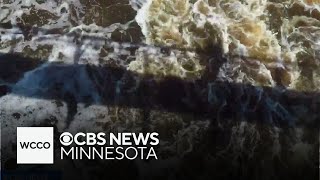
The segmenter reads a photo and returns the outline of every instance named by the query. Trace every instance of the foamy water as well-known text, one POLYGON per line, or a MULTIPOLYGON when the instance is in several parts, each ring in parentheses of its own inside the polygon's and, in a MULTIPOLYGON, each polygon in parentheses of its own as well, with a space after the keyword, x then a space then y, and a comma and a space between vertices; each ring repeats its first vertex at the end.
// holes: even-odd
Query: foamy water
MULTIPOLYGON (((267 177, 270 172, 263 167, 275 168, 273 160, 279 160, 282 169, 296 169, 313 166, 318 153, 319 141, 314 135, 318 136, 319 104, 320 78, 320 0, 314 0, 187 0, 72 0, 68 1, 54 0, 3 0, 0 4, 0 54, 18 54, 43 63, 25 73, 17 82, 8 82, 0 78, 0 86, 5 85, 11 87, 11 92, 0 98, 0 117, 4 134, 15 134, 15 126, 28 126, 51 123, 60 131, 77 132, 81 130, 104 131, 143 131, 147 118, 147 130, 158 131, 162 136, 159 154, 163 159, 163 167, 155 162, 138 162, 141 172, 148 177, 154 168, 159 169, 167 166, 173 169, 185 162, 176 160, 195 151, 199 146, 199 140, 204 136, 205 142, 215 147, 205 158, 209 169, 220 162, 234 161, 233 167, 241 167, 241 159, 254 162, 267 177), (175 112, 167 112, 161 109, 142 110, 137 107, 121 107, 105 104, 104 100, 109 86, 116 86, 111 95, 117 101, 123 102, 122 97, 133 92, 139 87, 141 80, 137 77, 151 77, 156 81, 169 77, 175 77, 186 83, 204 79, 209 81, 203 87, 200 83, 179 89, 168 89, 185 95, 181 101, 188 105, 188 100, 200 101, 210 105, 210 110, 217 113, 217 117, 211 119, 206 117, 197 118, 192 115, 175 112), (125 76, 111 75, 101 67, 125 69, 127 73, 132 73, 134 78, 125 76), (299 92, 315 92, 314 100, 299 98, 299 92), (65 94, 70 95, 72 100, 61 101, 53 98, 57 96, 65 98, 65 94), (218 82, 227 82, 235 86, 224 85, 219 86, 218 82), (18 121, 12 114, 16 113, 22 114, 18 121), (256 122, 246 122, 247 118, 253 118, 256 122), (292 90, 292 94, 283 94, 287 90, 292 90), (287 96, 295 101, 286 102, 287 96), (70 111, 73 107, 74 111, 70 118, 70 111), (109 77, 115 76, 115 83, 109 77), (278 127, 282 122, 286 126, 278 127), (247 87, 242 84, 254 85, 247 87), (232 114, 225 113, 228 109, 232 114), (268 123, 261 125, 260 121, 268 123), (271 91, 264 94, 264 90, 271 91), (149 111, 146 118, 145 111, 149 111), (266 154, 263 158, 262 151, 266 154)), ((10 144, 16 140, 9 137, 1 140, 5 144, 10 144)), ((10 146, 5 147, 11 152, 10 146)))
MULTIPOLYGON (((66 2, 56 1, 3 1, 1 10, 0 21, 4 25, 1 29, 1 52, 23 52, 27 53, 36 51, 40 58, 51 61, 62 61, 66 63, 84 63, 99 64, 99 60, 103 46, 110 46, 110 41, 116 41, 113 45, 117 50, 108 57, 117 59, 117 53, 126 53, 125 47, 129 48, 137 43, 144 43, 151 45, 178 48, 182 51, 168 55, 164 54, 151 47, 147 50, 142 47, 126 65, 129 70, 141 73, 150 73, 161 76, 171 75, 183 78, 200 78, 204 68, 208 62, 201 62, 201 58, 197 57, 196 52, 214 53, 216 48, 221 48, 227 61, 219 74, 220 79, 241 83, 247 83, 255 85, 270 86, 280 85, 292 89, 304 91, 319 91, 319 85, 320 21, 320 6, 318 1, 301 0, 281 1, 253 0, 240 1, 208 0, 191 1, 187 0, 159 0, 103 2, 95 1, 85 3, 75 0, 66 2), (126 11, 125 16, 120 13, 126 11), (184 53, 185 50, 193 52, 184 53), (238 58, 242 60, 234 60, 238 58)), ((109 58, 103 58, 106 62, 109 58)))
POLYGON ((204 0, 195 1, 181 0, 156 0, 149 1, 138 11, 137 21, 142 28, 147 44, 166 45, 184 48, 199 49, 205 51, 213 51, 216 46, 221 47, 231 66, 234 66, 231 71, 237 71, 240 73, 232 79, 238 82, 249 83, 256 85, 274 86, 278 83, 292 89, 309 90, 319 90, 319 56, 320 48, 319 44, 320 32, 319 19, 320 21, 319 1, 286 1, 248 0, 244 1, 204 0), (237 66, 232 63, 233 59, 237 56, 247 60, 240 62, 237 66), (275 71, 280 71, 280 76, 276 82, 276 75, 275 71), (310 70, 309 65, 313 66, 311 72, 305 73, 306 69, 310 70))

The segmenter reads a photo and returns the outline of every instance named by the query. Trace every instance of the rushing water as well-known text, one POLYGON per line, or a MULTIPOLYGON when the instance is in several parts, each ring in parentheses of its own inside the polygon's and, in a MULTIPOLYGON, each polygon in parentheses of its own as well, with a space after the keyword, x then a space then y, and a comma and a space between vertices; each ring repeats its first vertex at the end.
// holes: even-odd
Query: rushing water
MULTIPOLYGON (((12 60, 16 65, 0 67, 0 116, 2 123, 2 134, 15 134, 15 126, 22 125, 30 126, 48 123, 57 127, 59 131, 66 130, 76 132, 83 129, 97 131, 157 131, 162 135, 161 162, 152 162, 154 166, 148 166, 148 162, 138 162, 140 177, 153 177, 152 171, 158 171, 166 177, 174 176, 161 168, 166 167, 174 172, 178 179, 186 177, 181 172, 192 170, 186 176, 194 177, 198 173, 204 179, 212 177, 238 176, 249 177, 253 179, 273 179, 290 174, 294 177, 314 177, 319 155, 320 63, 320 0, 68 0, 1 0, 0 5, 0 54, 13 54, 18 56, 3 56, 4 61, 12 60), (171 79, 167 84, 161 82, 167 78, 171 79), (114 96, 111 103, 107 100, 109 96, 114 96), (192 161, 202 165, 200 169, 192 161), (17 65, 28 61, 27 65, 17 65), (161 99, 173 99, 164 102, 161 99), (208 115, 212 112, 215 116, 208 115)), ((13 140, 9 138, 2 139, 2 143, 7 144, 13 140)))
MULTIPOLYGON (((113 40, 119 42, 145 43, 151 45, 173 47, 181 49, 213 52, 220 47, 228 60, 228 64, 221 69, 220 78, 242 83, 249 83, 255 85, 271 86, 282 85, 288 88, 303 91, 319 91, 320 84, 319 55, 320 51, 319 28, 320 9, 319 1, 292 1, 274 1, 260 0, 232 1, 215 0, 201 1, 178 0, 130 1, 70 1, 66 2, 58 1, 6 1, 2 3, 1 14, 2 30, 1 43, 1 52, 37 52, 41 56, 48 57, 49 61, 80 61, 85 58, 89 63, 96 63, 105 43, 102 39, 113 40), (78 44, 74 43, 75 38, 83 38, 83 36, 101 39, 87 39, 78 44), (236 57, 241 57, 240 61, 235 62, 236 57), (62 56, 66 59, 57 58, 62 56)), ((160 54, 150 60, 150 56, 137 53, 136 57, 126 66, 130 70, 142 73, 150 73, 158 75, 171 75, 181 77, 200 77, 205 65, 195 53, 186 54, 183 58, 176 58, 176 54, 164 57, 160 54)), ((103 58, 106 62, 109 58, 103 58)))

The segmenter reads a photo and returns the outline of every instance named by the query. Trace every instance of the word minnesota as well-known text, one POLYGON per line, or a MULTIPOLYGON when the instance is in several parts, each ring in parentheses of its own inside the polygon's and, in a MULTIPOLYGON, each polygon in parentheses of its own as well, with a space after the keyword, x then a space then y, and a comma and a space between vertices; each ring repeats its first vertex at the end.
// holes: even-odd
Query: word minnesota
POLYGON ((94 147, 71 147, 68 151, 63 148, 61 148, 61 159, 63 159, 67 157, 74 159, 90 159, 88 160, 95 159, 102 159, 111 160, 115 159, 119 160, 126 159, 132 160, 137 158, 142 159, 147 159, 151 158, 158 159, 155 152, 153 147, 148 148, 146 147, 126 147, 128 148, 120 147, 102 147, 98 148, 94 147))
POLYGON ((114 160, 114 159, 118 160, 127 159, 132 160, 137 159, 158 159, 155 151, 153 146, 159 145, 158 133, 145 133, 147 134, 139 133, 118 133, 117 135, 110 133, 108 137, 105 133, 83 133, 81 132, 74 135, 68 132, 65 132, 60 135, 60 143, 62 144, 60 154, 61 159, 69 159, 80 160, 85 159, 92 160, 97 159, 114 160))

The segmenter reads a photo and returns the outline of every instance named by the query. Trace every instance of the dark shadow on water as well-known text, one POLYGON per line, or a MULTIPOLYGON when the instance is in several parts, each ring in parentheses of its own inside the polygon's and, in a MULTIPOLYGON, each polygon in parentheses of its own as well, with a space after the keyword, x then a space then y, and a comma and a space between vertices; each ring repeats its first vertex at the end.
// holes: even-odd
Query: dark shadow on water
MULTIPOLYGON (((52 63, 46 63, 42 65, 43 61, 36 59, 31 59, 15 54, 6 54, 0 56, 0 80, 14 84, 12 87, 5 85, 0 85, 0 95, 4 95, 10 93, 22 96, 31 97, 41 99, 48 99, 65 101, 68 105, 69 119, 71 121, 76 112, 76 103, 83 103, 88 105, 95 104, 133 108, 154 109, 171 112, 188 113, 217 120, 221 119, 241 121, 259 121, 278 126, 293 126, 299 119, 301 115, 295 111, 295 107, 301 106, 306 108, 306 114, 316 114, 320 107, 320 93, 300 92, 278 88, 262 87, 257 87, 245 84, 240 84, 215 81, 215 77, 220 66, 216 66, 214 71, 212 67, 208 67, 202 79, 191 81, 185 80, 175 77, 170 77, 160 78, 149 75, 141 75, 127 70, 123 68, 106 66, 78 65, 71 65, 52 63)), ((314 121, 311 125, 319 125, 319 122, 314 121)))
MULTIPOLYGON (((216 167, 211 167, 208 163, 206 154, 215 153, 218 147, 226 147, 231 133, 231 129, 225 128, 218 128, 218 122, 234 122, 247 121, 265 125, 276 126, 286 129, 302 124, 314 132, 319 126, 320 93, 312 92, 298 92, 277 87, 273 88, 267 87, 257 87, 246 84, 229 83, 217 81, 215 77, 222 63, 209 64, 202 79, 190 81, 174 77, 161 78, 150 75, 141 75, 119 67, 109 66, 73 65, 45 62, 39 59, 31 59, 15 54, 0 55, 0 97, 11 94, 26 97, 66 102, 68 110, 67 121, 71 123, 77 111, 77 104, 82 103, 88 106, 92 104, 105 105, 109 107, 134 108, 142 109, 146 117, 151 110, 159 110, 165 112, 181 113, 204 119, 211 119, 211 125, 206 136, 200 141, 199 146, 183 158, 177 157, 182 164, 177 165, 181 172, 171 172, 177 177, 173 178, 163 174, 152 179, 194 179, 199 178, 208 179, 213 178, 227 180, 231 179, 256 180, 259 174, 253 174, 250 169, 259 172, 265 172, 254 164, 261 161, 258 159, 252 159, 242 162, 241 158, 233 161, 224 157, 217 156, 213 162, 217 162, 216 167), (239 163, 238 169, 232 169, 234 162, 239 163), (314 119, 307 121, 302 121, 309 117, 314 119), (206 169, 208 165, 210 170, 206 169)), ((139 173, 135 161, 114 161, 104 164, 97 161, 92 161, 81 170, 89 175, 91 179, 98 179, 102 177, 116 179, 139 179, 139 173)), ((270 171, 270 176, 265 179, 277 179, 312 178, 318 176, 318 163, 314 169, 306 166, 296 173, 293 165, 289 168, 279 162, 273 162, 278 167, 276 172, 270 171)), ((19 174, 18 167, 28 167, 26 166, 17 166, 15 159, 11 159, 3 165, 3 169, 8 171, 3 174, 7 179, 11 177, 48 176, 58 180, 61 174, 47 175, 42 172, 43 166, 39 166, 40 171, 26 171, 19 174)), ((80 168, 73 171, 63 172, 72 175, 81 177, 80 168)), ((260 148, 258 156, 270 156, 260 148)), ((51 169, 51 165, 45 168, 51 169)), ((157 165, 163 163, 159 161, 157 165)))

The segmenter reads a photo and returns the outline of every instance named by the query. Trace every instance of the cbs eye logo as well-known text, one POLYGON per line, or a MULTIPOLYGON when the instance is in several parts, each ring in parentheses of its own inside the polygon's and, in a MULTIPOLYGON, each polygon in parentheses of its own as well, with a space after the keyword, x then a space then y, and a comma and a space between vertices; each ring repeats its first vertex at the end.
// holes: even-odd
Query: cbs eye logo
POLYGON ((68 132, 65 132, 61 134, 60 137, 60 143, 65 146, 68 146, 72 144, 73 140, 73 136, 72 134, 68 132))
POLYGON ((106 142, 105 138, 104 140, 105 133, 100 133, 96 134, 91 132, 86 133, 80 132, 73 135, 72 134, 68 132, 65 132, 61 134, 59 140, 60 138, 60 143, 64 146, 69 146, 73 143, 76 145, 80 146, 89 145, 89 146, 98 144, 99 145, 104 145, 106 142))

